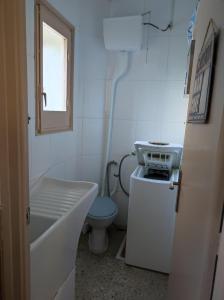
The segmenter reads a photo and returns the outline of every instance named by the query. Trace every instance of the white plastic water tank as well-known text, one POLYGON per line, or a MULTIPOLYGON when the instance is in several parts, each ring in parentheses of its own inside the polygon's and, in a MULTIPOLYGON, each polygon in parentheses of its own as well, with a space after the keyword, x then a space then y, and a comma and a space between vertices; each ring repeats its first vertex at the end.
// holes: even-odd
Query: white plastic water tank
POLYGON ((105 47, 107 50, 120 51, 136 51, 141 49, 142 45, 142 34, 143 30, 142 21, 142 16, 127 16, 129 17, 108 18, 104 19, 103 24, 103 30, 105 47))

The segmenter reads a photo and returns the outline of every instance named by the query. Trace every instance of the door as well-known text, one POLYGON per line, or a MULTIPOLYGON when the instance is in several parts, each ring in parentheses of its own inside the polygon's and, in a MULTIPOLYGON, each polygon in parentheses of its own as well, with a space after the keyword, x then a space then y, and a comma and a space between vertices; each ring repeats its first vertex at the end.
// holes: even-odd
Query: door
MULTIPOLYGON (((218 250, 220 224, 224 194, 223 176, 224 168, 224 120, 223 116, 224 102, 224 46, 223 33, 221 30, 215 69, 215 75, 211 100, 210 116, 207 124, 187 124, 186 131, 182 168, 183 174, 180 197, 179 210, 177 216, 175 236, 172 269, 169 282, 168 295, 168 300, 207 300, 211 299, 214 272, 216 263, 216 257, 218 250)), ((219 29, 223 28, 224 24, 223 14, 224 8, 224 2, 217 0, 201 0, 199 6, 198 17, 194 34, 196 45, 193 67, 193 73, 192 77, 194 80, 197 58, 201 49, 209 21, 212 18, 219 29)))
POLYGON ((220 240, 218 253, 217 260, 217 266, 214 272, 214 281, 213 285, 214 287, 212 300, 223 300, 224 298, 224 286, 223 282, 224 276, 224 230, 223 219, 222 222, 222 230, 220 234, 220 240))
POLYGON ((25 0, 1 0, 0 3, 0 76, 0 300, 29 300, 29 262, 28 229, 26 218, 28 210, 28 167, 27 160, 28 156, 27 147, 27 106, 26 83, 26 52, 25 29, 25 0))

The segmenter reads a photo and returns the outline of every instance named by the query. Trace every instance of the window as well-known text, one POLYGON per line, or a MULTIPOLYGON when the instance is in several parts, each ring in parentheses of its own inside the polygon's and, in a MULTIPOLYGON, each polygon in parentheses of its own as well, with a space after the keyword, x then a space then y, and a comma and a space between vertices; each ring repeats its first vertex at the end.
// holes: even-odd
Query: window
POLYGON ((44 0, 38 0, 36 3, 36 134, 42 134, 70 130, 72 129, 72 125, 73 81, 73 70, 74 42, 74 27, 51 6, 44 0))

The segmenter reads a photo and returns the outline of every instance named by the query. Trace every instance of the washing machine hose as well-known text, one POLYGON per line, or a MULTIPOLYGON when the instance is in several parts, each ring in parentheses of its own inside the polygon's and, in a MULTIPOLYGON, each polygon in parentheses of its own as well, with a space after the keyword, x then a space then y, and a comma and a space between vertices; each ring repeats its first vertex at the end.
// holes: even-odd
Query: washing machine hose
POLYGON ((117 166, 117 162, 115 161, 112 161, 108 162, 106 170, 106 179, 107 189, 107 193, 108 197, 111 197, 110 184, 110 170, 112 165, 117 166))
MULTIPOLYGON (((121 172, 122 170, 122 166, 125 159, 131 156, 135 156, 137 154, 134 152, 130 153, 123 156, 120 161, 118 170, 118 174, 114 174, 114 177, 118 178, 120 186, 124 194, 129 197, 129 194, 126 190, 122 182, 121 172)), ((111 161, 107 163, 106 176, 107 190, 107 194, 110 198, 111 195, 110 188, 110 170, 112 165, 116 166, 117 164, 117 162, 115 161, 111 161)))
POLYGON ((119 164, 119 168, 118 175, 115 175, 115 177, 118 177, 120 186, 125 195, 129 197, 129 195, 128 190, 127 192, 123 185, 122 180, 121 174, 122 168, 123 163, 125 159, 129 157, 137 155, 136 154, 136 152, 134 151, 131 153, 127 154, 122 157, 119 164))
POLYGON ((121 173, 122 167, 124 160, 132 155, 133 154, 127 154, 123 156, 120 161, 119 165, 119 169, 117 177, 118 177, 120 186, 125 195, 129 197, 129 195, 128 191, 126 191, 123 185, 122 180, 121 173))

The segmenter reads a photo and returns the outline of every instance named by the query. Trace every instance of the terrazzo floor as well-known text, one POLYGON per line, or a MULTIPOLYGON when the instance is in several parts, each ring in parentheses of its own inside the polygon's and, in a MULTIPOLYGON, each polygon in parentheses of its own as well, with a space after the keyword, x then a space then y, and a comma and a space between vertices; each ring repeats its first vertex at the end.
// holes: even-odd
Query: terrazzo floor
POLYGON ((115 258, 124 236, 124 231, 120 231, 113 227, 109 231, 110 243, 109 248, 106 254, 98 256, 91 253, 88 248, 88 235, 82 235, 80 239, 78 253, 76 275, 76 300, 158 300, 166 300, 166 295, 168 276, 163 274, 128 266, 121 260, 115 258))

